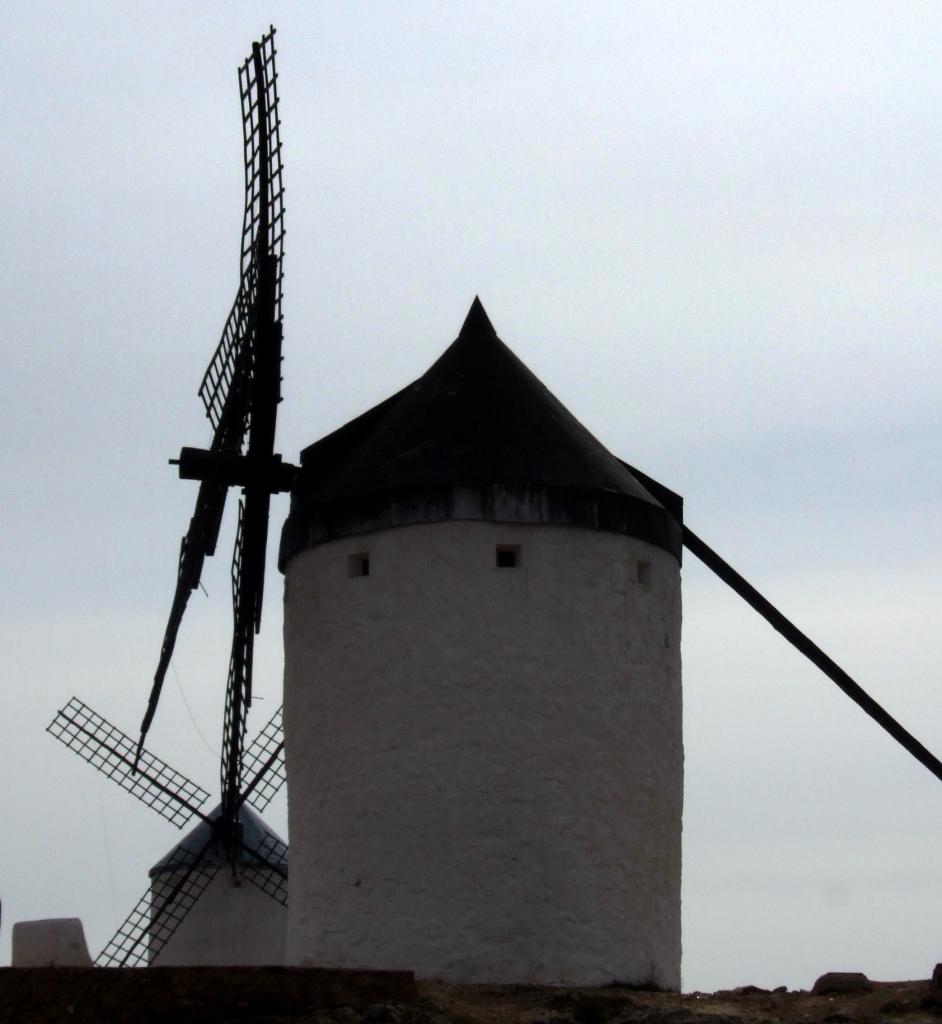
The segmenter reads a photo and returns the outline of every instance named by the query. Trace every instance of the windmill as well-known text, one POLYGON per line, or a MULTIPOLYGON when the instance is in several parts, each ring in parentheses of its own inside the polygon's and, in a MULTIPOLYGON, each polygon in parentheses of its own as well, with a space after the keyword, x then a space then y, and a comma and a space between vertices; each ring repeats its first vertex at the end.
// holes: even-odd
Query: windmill
POLYGON ((303 450, 278 559, 286 580, 284 643, 292 892, 285 961, 414 969, 417 975, 457 982, 599 985, 614 979, 675 989, 680 984, 683 760, 680 637, 682 548, 697 557, 939 779, 942 763, 688 526, 681 497, 605 449, 501 340, 477 298, 456 338, 421 377, 303 450))
POLYGON ((247 750, 245 744, 247 713, 251 704, 254 637, 260 629, 271 494, 289 489, 295 470, 274 453, 276 417, 280 396, 282 268, 284 212, 274 35, 271 27, 239 69, 244 146, 245 198, 238 293, 198 391, 214 433, 209 449, 183 448, 175 461, 181 478, 199 480, 195 509, 180 549, 176 588, 145 716, 136 742, 75 697, 59 712, 47 730, 109 777, 179 827, 195 816, 202 824, 159 866, 170 879, 144 895, 97 959, 100 965, 127 966, 153 961, 216 875, 225 867, 240 874, 284 905, 287 847, 246 809, 247 802, 262 810, 284 782, 283 732, 280 708, 247 750), (225 697, 220 775, 221 801, 212 812, 200 809, 210 794, 144 748, 190 593, 199 585, 204 559, 214 554, 229 487, 242 488, 232 563, 233 634, 225 697))
MULTIPOLYGON (((284 901, 285 847, 265 830, 242 830, 242 813, 247 802, 254 804, 283 769, 280 713, 269 723, 258 742, 243 752, 247 711, 251 702, 253 641, 260 625, 269 504, 272 493, 293 489, 293 517, 286 535, 301 539, 297 550, 338 537, 338 524, 352 527, 348 533, 347 572, 335 578, 359 580, 365 576, 384 586, 381 559, 374 559, 374 573, 362 534, 366 519, 357 515, 356 501, 363 501, 372 517, 389 512, 388 521, 376 521, 376 536, 369 543, 381 544, 380 530, 405 523, 437 525, 451 517, 455 502, 431 502, 428 489, 432 486, 466 484, 466 453, 462 453, 461 476, 442 478, 442 464, 414 466, 409 460, 438 451, 431 447, 405 443, 400 450, 387 450, 393 442, 409 440, 418 416, 408 388, 310 448, 297 481, 295 467, 284 464, 274 452, 275 415, 279 398, 281 327, 281 257, 283 237, 283 215, 273 40, 273 31, 253 48, 253 53, 240 72, 245 143, 246 199, 239 290, 220 342, 199 391, 215 434, 209 450, 183 449, 177 462, 182 477, 200 481, 196 508, 181 547, 176 590, 147 711, 136 743, 79 702, 71 702, 59 714, 49 730, 122 785, 168 816, 198 815, 203 824, 196 843, 178 848, 164 867, 169 869, 173 880, 156 903, 145 895, 98 960, 106 964, 134 964, 155 957, 223 866, 242 871, 256 886, 284 901), (245 497, 240 512, 233 564, 234 631, 226 693, 221 773, 221 802, 218 809, 205 815, 198 804, 208 795, 144 749, 143 744, 154 715, 190 591, 198 587, 204 558, 214 552, 227 493, 230 486, 242 487, 245 497), (376 497, 376 487, 387 484, 390 497, 403 480, 386 480, 376 471, 374 431, 382 432, 388 455, 401 457, 412 477, 406 481, 426 501, 426 518, 409 519, 420 505, 391 501, 388 510, 376 497), (359 473, 352 458, 358 451, 362 458, 359 473), (306 505, 310 505, 311 519, 305 522, 306 505), (389 415, 394 431, 382 422, 389 415)), ((624 495, 636 510, 639 502, 646 511, 631 528, 648 530, 655 518, 660 522, 669 557, 678 557, 681 544, 696 555, 782 633, 934 773, 942 777, 942 765, 815 646, 683 524, 678 497, 652 479, 622 463, 635 482, 631 485, 613 465, 609 452, 601 479, 589 478, 589 490, 599 491, 601 506, 590 510, 597 526, 600 512, 617 517, 618 508, 608 500, 623 493, 607 485, 614 473, 624 484, 624 495), (636 484, 648 495, 638 494, 636 484)), ((344 877, 344 900, 355 899, 371 925, 357 929, 362 933, 378 934, 375 923, 398 925, 403 922, 425 926, 416 914, 376 914, 368 900, 373 891, 370 879, 357 878, 351 883, 344 877)), ((305 859, 313 866, 308 876, 333 883, 338 877, 319 872, 312 856, 320 855, 326 845, 310 827, 308 833, 297 832, 294 878, 303 873, 305 859)), ((504 516, 510 507, 535 518, 522 524, 542 527, 544 508, 563 517, 572 517, 581 505, 560 500, 555 507, 535 501, 525 507, 518 503, 498 507, 504 516)), ((421 396, 449 399, 462 393, 459 384, 472 378, 458 374, 457 378, 427 382, 436 386, 423 388, 421 380, 412 386, 421 396)), ((511 417, 494 417, 490 393, 486 402, 471 402, 475 414, 467 421, 472 442, 481 438, 477 416, 485 417, 484 426, 514 422, 511 417)), ((494 333, 478 302, 474 305, 462 333, 471 341, 487 341, 494 333)), ((497 543, 495 571, 519 567, 520 544, 497 543)), ((417 550, 415 559, 401 563, 401 580, 431 565, 437 573, 442 565, 417 550)), ((423 772, 413 760, 403 758, 410 780, 423 785, 439 778, 440 763, 423 772)), ((366 781, 390 782, 388 767, 389 749, 365 752, 362 762, 376 754, 375 775, 366 781)), ((437 856, 443 864, 452 857, 440 834, 433 834, 422 848, 422 856, 437 856)), ((425 862, 414 854, 414 846, 402 843, 402 870, 428 875, 425 862)), ((414 818, 400 812, 402 792, 396 792, 385 806, 395 809, 396 825, 415 837, 414 818)), ((403 706, 402 690, 390 684, 386 671, 360 675, 383 689, 403 706)), ((651 563, 639 557, 635 563, 634 586, 650 589, 651 563)), ((529 452, 521 451, 514 468, 526 467, 526 486, 548 482, 533 478, 533 462, 529 452)), ((480 788, 480 777, 449 753, 448 765, 480 788)), ((368 778, 362 774, 356 781, 362 798, 375 804, 383 788, 360 784, 368 778)), ((295 792, 303 795, 294 805, 303 807, 304 761, 294 758, 295 792)), ((475 888, 466 884, 467 878, 493 878, 497 872, 465 870, 456 858, 464 874, 463 889, 477 899, 475 888)), ((381 956, 404 956, 405 945, 389 941, 372 962, 383 967, 381 956)), ((428 903, 431 918, 441 933, 442 906, 435 893, 428 903)), ((412 672, 415 664, 404 657, 391 657, 383 665, 412 672)), ((522 619, 518 631, 503 629, 514 643, 529 636, 528 622, 522 619)), ((519 479, 481 477, 477 485, 519 485, 519 479)), ((484 499, 476 504, 483 522, 499 505, 484 499)), ((460 829, 454 830, 459 852, 476 850, 460 829)), ((390 640, 410 642, 415 634, 407 630, 390 631, 390 640)), ((373 828, 365 838, 369 844, 388 838, 385 830, 373 828)), ((394 889, 406 892, 393 871, 386 871, 383 878, 394 889)), ((528 438, 539 446, 546 442, 543 429, 531 430, 528 438)), ((296 949, 302 954, 309 938, 297 927, 296 949)), ((346 864, 346 849, 336 844, 332 852, 338 863, 346 864)), ((311 656, 312 645, 299 642, 300 662, 311 656)), ((356 653, 376 657, 376 645, 363 644, 356 653)), ((568 718, 559 717, 565 735, 577 735, 568 718)), ((526 875, 533 875, 527 855, 516 858, 526 875)), ((364 830, 351 828, 342 840, 364 838, 364 830)), ((526 406, 512 399, 507 407, 517 417, 526 406)), ((439 805, 466 808, 450 794, 439 805)), ((324 747, 308 742, 312 756, 324 757, 324 747)), ((310 629, 315 617, 299 615, 304 629, 310 629)), ((322 714, 316 724, 323 729, 334 727, 322 714)), ((584 441, 570 434, 574 449, 583 450, 584 441)), ((533 847, 533 833, 523 833, 527 851, 533 847)), ((587 926, 596 929, 597 919, 594 913, 586 916, 587 926)), ((457 426, 451 414, 441 417, 450 429, 457 426)), ((423 732, 423 741, 438 735, 434 727, 423 732)), ((529 394, 542 394, 538 381, 527 389, 529 394)), ((561 423, 559 409, 551 411, 550 422, 561 423)), ((512 430, 505 432, 517 442, 524 432, 512 430)), ((301 664, 295 672, 299 680, 310 666, 301 664)), ((488 791, 481 800, 484 811, 492 801, 488 791)), ((385 474, 395 465, 392 457, 381 468, 385 474)), ((406 602, 389 602, 384 607, 406 608, 406 602)), ((490 719, 483 722, 488 736, 494 735, 490 719)), ((663 650, 670 649, 670 634, 664 633, 663 650)), ((448 668, 453 674, 454 653, 448 652, 448 668)), ((457 926, 452 933, 462 942, 464 932, 457 926)), ((478 672, 483 662, 465 659, 478 672)), ((342 773, 346 767, 341 760, 335 759, 335 767, 342 773)), ((506 906, 495 899, 492 903, 502 914, 506 906)), ((385 868, 390 863, 384 851, 379 859, 385 868)), ((495 647, 489 653, 499 660, 502 652, 495 647)), ((543 744, 541 751, 555 751, 553 744, 543 744)), ((300 899, 291 901, 297 907, 304 902, 303 886, 300 899)), ((331 643, 345 635, 335 629, 331 643)), ((349 674, 355 667, 341 664, 341 670, 349 674)), ((616 909, 619 926, 627 919, 616 909)), ((316 926, 322 928, 326 915, 321 914, 316 926)), ((309 781, 318 782, 315 772, 309 772, 309 781)), ((449 713, 449 721, 465 722, 449 713)), ((427 894, 426 877, 419 880, 427 894)), ((470 523, 467 504, 461 506, 470 523)), ((460 585, 451 592, 467 592, 460 585)), ((350 819, 352 803, 344 811, 350 819)), ((416 799, 409 806, 423 806, 416 799)), ((318 904, 309 897, 307 906, 318 904)), ((561 487, 574 482, 563 480, 561 487)))

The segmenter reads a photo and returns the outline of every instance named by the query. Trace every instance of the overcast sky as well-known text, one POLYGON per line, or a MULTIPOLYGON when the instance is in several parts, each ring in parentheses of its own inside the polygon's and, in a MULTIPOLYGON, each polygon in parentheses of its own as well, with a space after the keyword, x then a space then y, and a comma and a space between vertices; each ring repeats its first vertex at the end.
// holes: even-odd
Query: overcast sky
MULTIPOLYGON (((96 953, 147 885, 146 871, 180 835, 42 732, 72 693, 133 734, 143 712, 173 589, 177 551, 196 492, 166 464, 182 444, 206 445, 211 434, 195 392, 237 288, 243 182, 236 68, 271 21, 278 29, 287 210, 284 392, 277 443, 285 458, 421 374, 454 337, 476 292, 502 338, 607 447, 685 496, 687 521, 937 753, 942 752, 942 541, 942 358, 942 8, 936 3, 761 3, 45 4, 29 0, 0 6, 3 107, 2 445, 0 807, 5 822, 0 857, 0 963, 8 963, 13 920, 80 915, 96 953)), ((940 957, 942 786, 692 558, 683 565, 686 776, 683 987, 709 989, 745 983, 807 987, 826 969, 863 970, 876 979, 926 977, 940 957)), ((228 649, 230 516, 202 593, 193 597, 149 746, 214 791, 228 649)), ((261 726, 281 700, 280 579, 272 563, 250 730, 261 726)), ((272 554, 287 506, 274 500, 272 554)), ((284 801, 265 817, 285 833, 284 801)))

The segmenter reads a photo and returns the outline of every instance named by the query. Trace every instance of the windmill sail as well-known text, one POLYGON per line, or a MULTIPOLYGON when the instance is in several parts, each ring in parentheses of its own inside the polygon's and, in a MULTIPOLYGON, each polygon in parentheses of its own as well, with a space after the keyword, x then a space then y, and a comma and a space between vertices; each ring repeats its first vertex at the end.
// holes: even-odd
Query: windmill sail
POLYGON ((156 892, 146 891, 95 960, 97 966, 116 967, 146 966, 154 960, 180 926, 218 871, 218 867, 204 867, 203 862, 213 842, 212 836, 202 849, 194 853, 182 849, 180 853, 179 873, 171 882, 156 892))
POLYGON ((284 205, 280 121, 277 114, 278 91, 275 64, 274 29, 253 47, 253 55, 240 69, 240 92, 242 104, 245 178, 245 203, 241 248, 240 287, 219 343, 205 373, 199 392, 208 416, 214 427, 219 423, 232 382, 240 377, 236 364, 250 340, 249 323, 258 285, 258 257, 260 250, 268 252, 279 268, 275 281, 274 317, 280 323, 282 280, 280 271, 284 236, 284 205))
POLYGON ((245 591, 242 578, 242 567, 244 544, 244 505, 240 503, 238 525, 231 572, 233 607, 233 636, 223 721, 221 772, 221 784, 223 795, 223 807, 227 810, 233 806, 240 787, 247 708, 250 700, 254 637, 254 617, 246 614, 242 607, 245 591))
POLYGON ((288 848, 277 836, 265 829, 260 841, 256 846, 241 843, 242 852, 247 856, 243 877, 267 895, 283 905, 287 905, 287 866, 288 848))
POLYGON ((281 709, 277 712, 244 754, 247 714, 251 702, 254 637, 260 628, 271 494, 290 489, 296 470, 274 453, 277 408, 280 401, 282 324, 283 181, 273 27, 254 47, 239 72, 244 144, 245 197, 238 292, 198 391, 214 433, 209 449, 182 448, 177 464, 181 478, 200 481, 195 508, 180 547, 175 590, 154 679, 137 743, 75 697, 57 714, 47 731, 178 827, 194 816, 203 822, 152 872, 153 882, 96 960, 105 966, 134 966, 153 963, 214 878, 224 869, 238 874, 282 905, 287 903, 287 846, 263 826, 246 803, 264 808, 285 781, 281 709), (233 637, 226 687, 220 774, 222 801, 210 816, 199 809, 209 794, 142 747, 158 704, 190 593, 199 585, 205 559, 215 552, 228 490, 235 485, 243 490, 232 562, 233 637), (249 786, 242 788, 243 774, 250 776, 249 786))
POLYGON ((241 793, 258 812, 265 809, 286 781, 284 751, 283 708, 279 708, 243 754, 242 776, 250 780, 241 793))
POLYGON ((147 750, 141 752, 136 772, 134 768, 136 742, 74 696, 57 714, 46 731, 91 764, 99 771, 175 825, 181 827, 194 816, 201 816, 200 808, 211 794, 147 750))
MULTIPOLYGON (((244 148, 245 197, 238 292, 198 391, 215 433, 209 450, 184 449, 178 462, 181 476, 201 480, 196 507, 181 548, 175 594, 138 743, 142 746, 155 713, 190 592, 199 585, 204 558, 213 555, 229 486, 241 485, 245 492, 244 529, 238 555, 245 591, 239 598, 226 702, 228 726, 239 734, 239 750, 245 724, 240 722, 251 701, 251 641, 246 642, 244 619, 250 619, 253 631, 260 629, 270 494, 288 488, 291 472, 274 453, 275 420, 280 399, 282 264, 284 233, 284 191, 273 28, 254 47, 239 72, 244 148)), ((235 803, 231 794, 238 781, 232 739, 225 740, 222 773, 230 791, 229 808, 235 803)))

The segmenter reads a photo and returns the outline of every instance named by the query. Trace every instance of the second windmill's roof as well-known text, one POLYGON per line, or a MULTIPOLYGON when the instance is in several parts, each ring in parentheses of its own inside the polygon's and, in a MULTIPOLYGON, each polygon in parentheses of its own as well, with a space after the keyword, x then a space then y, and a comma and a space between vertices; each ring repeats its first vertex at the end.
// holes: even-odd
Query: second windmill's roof
MULTIPOLYGON (((151 878, 161 874, 183 870, 191 865, 195 857, 205 850, 201 863, 205 867, 221 867, 229 863, 227 856, 213 844, 209 845, 214 829, 209 822, 201 821, 178 843, 150 869, 149 874, 151 878)), ((243 803, 239 811, 242 844, 250 850, 259 851, 269 863, 283 871, 287 870, 286 845, 247 804, 243 803)), ((250 868, 254 862, 248 854, 243 851, 237 856, 237 863, 250 868)), ((209 814, 209 819, 214 819, 221 813, 221 804, 209 814)))
MULTIPOLYGON (((352 516, 366 527, 373 513, 363 519, 364 499, 376 510, 385 502, 408 495, 428 508, 432 493, 443 518, 501 518, 489 515, 448 514, 440 495, 456 487, 480 493, 496 486, 531 495, 593 495, 607 507, 617 503, 624 512, 629 506, 638 528, 616 526, 617 531, 649 539, 679 554, 679 537, 663 504, 579 422, 499 338, 477 297, 457 338, 422 377, 377 406, 304 450, 292 494, 292 510, 283 536, 281 564, 306 545, 347 533, 340 520, 352 516)), ((586 522, 605 530, 608 525, 586 522)))

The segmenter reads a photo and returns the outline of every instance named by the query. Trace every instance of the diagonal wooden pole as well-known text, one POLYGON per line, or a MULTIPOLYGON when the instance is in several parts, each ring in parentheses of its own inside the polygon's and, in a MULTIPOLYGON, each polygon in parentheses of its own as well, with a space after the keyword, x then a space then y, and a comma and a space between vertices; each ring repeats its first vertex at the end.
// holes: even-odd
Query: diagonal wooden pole
POLYGON ((942 781, 942 763, 809 638, 688 527, 683 526, 683 545, 730 587, 831 680, 914 757, 938 778, 942 781))

